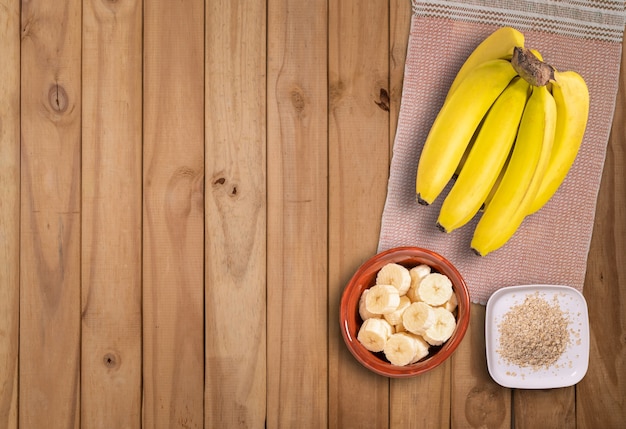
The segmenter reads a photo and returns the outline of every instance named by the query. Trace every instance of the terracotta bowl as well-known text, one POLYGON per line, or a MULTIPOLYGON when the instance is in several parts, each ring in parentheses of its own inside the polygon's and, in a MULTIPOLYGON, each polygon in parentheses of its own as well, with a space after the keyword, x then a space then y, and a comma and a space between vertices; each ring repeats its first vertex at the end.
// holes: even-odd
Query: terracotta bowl
POLYGON ((355 273, 345 288, 340 302, 340 327, 345 343, 352 354, 363 366, 380 375, 393 378, 413 377, 435 368, 451 356, 462 340, 466 332, 469 322, 470 303, 468 290, 465 282, 458 270, 444 257, 432 251, 416 247, 399 247, 382 252, 367 260, 355 273), (457 325, 450 339, 441 346, 431 347, 429 355, 425 358, 415 363, 404 366, 393 365, 387 361, 382 353, 374 353, 366 349, 357 339, 357 334, 362 323, 358 310, 360 296, 364 290, 374 285, 377 273, 385 264, 394 262, 410 268, 420 264, 426 264, 430 266, 433 272, 438 272, 450 278, 458 303, 455 313, 457 325))

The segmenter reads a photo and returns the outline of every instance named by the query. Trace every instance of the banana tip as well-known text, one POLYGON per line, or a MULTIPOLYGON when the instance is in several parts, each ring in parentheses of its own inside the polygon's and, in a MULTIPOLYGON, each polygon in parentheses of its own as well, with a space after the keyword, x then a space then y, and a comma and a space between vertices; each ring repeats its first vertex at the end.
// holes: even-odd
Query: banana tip
POLYGON ((447 233, 448 232, 447 229, 438 222, 437 221, 436 226, 441 232, 447 233))
POLYGON ((486 256, 481 253, 481 252, 476 249, 472 247, 471 250, 474 254, 481 257, 486 256))
POLYGON ((429 202, 428 202, 422 198, 420 194, 418 193, 416 197, 417 202, 421 205, 425 205, 425 206, 429 205, 429 202))

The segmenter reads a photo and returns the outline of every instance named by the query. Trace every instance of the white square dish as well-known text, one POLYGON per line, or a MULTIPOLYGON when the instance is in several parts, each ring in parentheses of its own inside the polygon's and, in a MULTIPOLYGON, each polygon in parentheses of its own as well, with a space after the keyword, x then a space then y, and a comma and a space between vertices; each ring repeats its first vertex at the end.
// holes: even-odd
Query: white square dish
POLYGON ((492 378, 503 387, 527 389, 545 389, 565 387, 578 383, 585 375, 588 367, 589 353, 589 328, 587 304, 582 294, 572 287, 557 285, 522 285, 502 288, 492 294, 486 305, 485 330, 486 352, 488 370, 492 378), (527 297, 535 294, 549 302, 558 302, 559 307, 567 316, 570 341, 557 361, 548 368, 535 368, 528 366, 521 366, 506 361, 498 352, 500 345, 500 335, 499 326, 505 316, 514 306, 521 305, 527 297))

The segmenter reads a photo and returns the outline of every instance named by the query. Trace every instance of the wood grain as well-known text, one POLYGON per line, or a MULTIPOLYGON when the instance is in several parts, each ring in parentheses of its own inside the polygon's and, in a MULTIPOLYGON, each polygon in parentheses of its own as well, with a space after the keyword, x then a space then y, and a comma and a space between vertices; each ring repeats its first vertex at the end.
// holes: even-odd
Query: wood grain
POLYGON ((268 118, 267 129, 268 218, 267 231, 267 427, 326 427, 328 419, 328 333, 327 314, 328 294, 327 283, 328 209, 327 88, 327 5, 325 0, 303 2, 296 0, 272 0, 267 3, 268 10, 267 95, 268 118))
POLYGON ((137 428, 141 422, 141 347, 142 337, 141 320, 142 306, 141 297, 142 147, 142 83, 141 2, 129 0, 119 2, 88 1, 83 3, 83 47, 82 52, 83 80, 91 83, 83 88, 82 149, 82 234, 81 270, 82 274, 81 385, 81 428, 137 428))
POLYGON ((575 386, 570 387, 546 390, 524 390, 520 389, 513 392, 514 428, 520 428, 554 427, 563 428, 576 428, 575 413, 575 386))
POLYGON ((448 360, 433 370, 411 379, 392 380, 390 395, 390 428, 398 429, 415 426, 420 428, 439 427, 445 428, 450 427, 451 403, 451 364, 448 360))
POLYGON ((451 365, 451 428, 506 428, 511 427, 511 390, 503 388, 495 383, 490 377, 486 363, 484 325, 485 327, 485 307, 472 303, 470 311, 470 324, 463 341, 452 356, 451 365))
POLYGON ((626 420, 626 339, 626 287, 626 210, 626 130, 624 119, 626 115, 626 53, 623 49, 620 79, 612 130, 608 144, 602 179, 597 202, 595 223, 588 260, 584 291, 588 306, 591 335, 589 367, 587 373, 576 389, 576 420, 578 428, 620 428, 626 420))
POLYGON ((80 404, 79 384, 80 376, 80 289, 81 97, 81 1, 67 0, 56 2, 22 2, 21 89, 21 115, 22 125, 21 168, 20 286, 19 428, 79 428, 80 404))
MULTIPOLYGON (((450 360, 434 370, 413 379, 391 381, 390 399, 390 428, 423 427, 450 427, 450 403, 451 375, 450 360)), ((389 57, 390 89, 389 93, 390 103, 390 143, 394 141, 401 104, 405 62, 408 45, 408 38, 411 22, 411 3, 400 0, 390 0, 390 40, 389 57)), ((390 156, 394 152, 391 144, 390 156)))
POLYGON ((20 194, 20 19, 19 1, 1 1, 0 6, 3 11, 0 15, 0 57, 2 61, 0 68, 0 101, 0 178, 0 259, 2 266, 0 270, 0 428, 17 429, 18 379, 19 304, 20 194))
POLYGON ((194 0, 181 5, 173 2, 144 2, 143 97, 143 311, 143 425, 148 428, 201 428, 204 423, 204 138, 204 1, 194 0))
POLYGON ((329 1, 329 65, 329 238, 329 297, 328 301, 330 332, 330 427, 385 428, 389 423, 389 381, 366 370, 350 355, 342 340, 337 322, 340 296, 346 284, 359 265, 376 252, 382 209, 386 193, 386 181, 389 165, 389 38, 387 29, 389 20, 389 5, 387 1, 360 2, 356 1, 329 1))
POLYGON ((410 1, 402 0, 389 0, 389 6, 390 10, 389 15, 389 93, 390 102, 389 104, 390 112, 390 140, 392 144, 390 148, 392 149, 397 127, 402 98, 402 93, 406 58, 408 46, 408 35, 410 31, 412 12, 410 1))
POLYGON ((205 50, 206 62, 206 174, 205 231, 206 325, 205 354, 206 358, 205 427, 239 427, 258 428, 264 426, 266 413, 266 236, 267 227, 266 210, 266 1, 235 2, 225 0, 206 3, 206 45, 212 48, 205 50))
POLYGON ((0 369, 0 429, 75 428, 353 428, 520 428, 533 427, 620 428, 626 420, 626 260, 626 90, 626 59, 622 60, 620 87, 597 205, 584 291, 591 321, 591 354, 587 374, 577 386, 547 391, 524 391, 501 388, 488 375, 484 347, 485 306, 473 305, 468 335, 451 359, 433 371, 410 380, 384 379, 364 369, 349 353, 338 330, 338 305, 344 287, 357 267, 376 251, 403 85, 405 61, 411 19, 410 0, 284 0, 155 2, 134 0, 37 2, 0 0, 0 369))

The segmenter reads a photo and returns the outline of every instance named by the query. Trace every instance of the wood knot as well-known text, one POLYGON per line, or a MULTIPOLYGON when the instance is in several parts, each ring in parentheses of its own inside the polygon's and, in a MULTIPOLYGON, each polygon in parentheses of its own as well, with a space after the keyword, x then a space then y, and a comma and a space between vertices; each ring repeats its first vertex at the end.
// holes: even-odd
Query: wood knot
POLYGON ((304 110, 306 102, 305 101, 305 97, 303 91, 298 87, 297 87, 291 90, 290 97, 292 104, 297 112, 300 113, 304 110))
POLYGON ((213 186, 215 189, 220 188, 223 192, 225 191, 230 197, 234 197, 238 196, 238 186, 236 183, 232 183, 228 182, 226 178, 222 175, 217 175, 212 181, 213 186))
POLYGON ((390 110, 390 98, 388 93, 386 89, 382 88, 381 87, 379 96, 379 100, 374 102, 378 105, 378 107, 385 111, 389 112, 390 110))
POLYGON ((26 39, 30 34, 31 30, 31 21, 29 20, 23 23, 21 30, 22 33, 21 34, 22 39, 26 39))
POLYGON ((120 364, 121 364, 121 360, 117 354, 113 352, 107 352, 103 357, 103 363, 106 368, 111 370, 119 368, 120 364))
POLYGON ((341 80, 336 82, 331 82, 329 85, 329 103, 332 107, 337 106, 343 97, 345 90, 345 85, 341 80))
POLYGON ((482 384, 471 389, 467 396, 465 404, 465 417, 472 427, 500 427, 506 416, 505 409, 505 402, 501 391, 495 385, 487 384, 482 384))
POLYGON ((61 85, 57 84, 53 84, 49 89, 48 98, 49 104, 54 112, 59 113, 63 113, 67 110, 68 104, 68 96, 66 91, 61 85))

